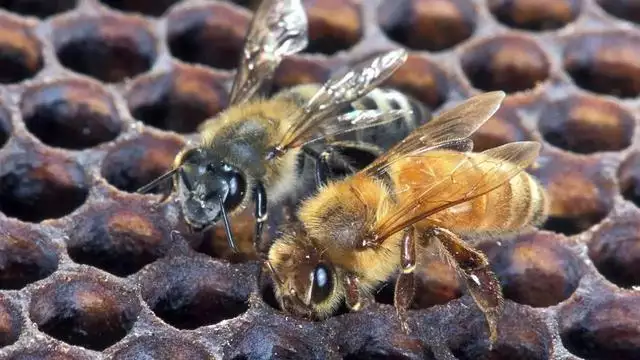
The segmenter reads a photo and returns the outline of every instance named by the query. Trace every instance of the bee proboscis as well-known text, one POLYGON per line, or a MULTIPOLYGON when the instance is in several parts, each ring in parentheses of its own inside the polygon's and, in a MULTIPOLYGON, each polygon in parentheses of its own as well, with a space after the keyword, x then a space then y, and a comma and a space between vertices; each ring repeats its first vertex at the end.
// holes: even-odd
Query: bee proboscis
POLYGON ((469 292, 485 316, 489 327, 491 344, 497 339, 497 322, 503 303, 500 285, 490 268, 486 256, 463 240, 463 236, 490 236, 521 232, 544 221, 547 213, 548 203, 544 188, 524 169, 534 162, 539 152, 540 144, 531 141, 513 142, 481 152, 471 152, 473 144, 469 137, 496 112, 505 96, 504 92, 498 91, 478 95, 435 117, 356 174, 327 184, 314 196, 304 201, 298 210, 299 221, 284 228, 271 247, 265 264, 269 269, 274 281, 276 297, 283 309, 301 315, 323 319, 332 314, 344 299, 349 309, 358 310, 369 299, 373 290, 397 272, 394 303, 403 324, 415 290, 414 276, 417 254, 435 245, 465 282, 469 292))

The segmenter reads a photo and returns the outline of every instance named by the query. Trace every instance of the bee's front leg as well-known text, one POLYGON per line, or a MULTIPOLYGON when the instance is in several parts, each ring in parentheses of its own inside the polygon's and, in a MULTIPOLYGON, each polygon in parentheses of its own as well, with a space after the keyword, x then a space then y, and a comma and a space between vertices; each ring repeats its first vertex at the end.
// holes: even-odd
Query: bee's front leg
POLYGON ((364 307, 368 305, 370 299, 366 295, 361 292, 359 280, 357 276, 353 274, 347 274, 344 278, 344 284, 346 296, 346 304, 351 311, 359 311, 364 307))
POLYGON ((255 214, 256 222, 255 230, 254 247, 256 249, 262 249, 260 242, 261 242, 264 222, 268 219, 267 200, 267 195, 266 190, 262 182, 258 182, 254 188, 253 193, 254 191, 255 214))
POLYGON ((411 228, 406 231, 402 241, 401 252, 401 266, 402 270, 396 282, 394 298, 394 304, 403 330, 408 333, 409 331, 406 319, 406 313, 413 299, 415 291, 415 277, 414 272, 416 265, 416 247, 415 242, 414 229, 411 228))

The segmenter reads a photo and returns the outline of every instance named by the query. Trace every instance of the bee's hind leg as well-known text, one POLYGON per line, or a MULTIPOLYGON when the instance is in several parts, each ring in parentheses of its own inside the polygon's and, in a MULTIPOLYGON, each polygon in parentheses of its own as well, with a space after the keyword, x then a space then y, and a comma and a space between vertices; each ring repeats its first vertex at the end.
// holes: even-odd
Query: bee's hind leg
POLYGON ((407 321, 407 311, 410 306, 414 296, 415 290, 415 277, 414 272, 416 265, 416 257, 415 232, 413 228, 409 228, 405 233, 402 241, 401 250, 401 272, 396 281, 394 296, 394 304, 402 327, 405 332, 409 332, 407 321))
POLYGON ((267 194, 264 185, 259 181, 254 188, 255 217, 256 221, 255 231, 254 246, 256 250, 262 249, 261 245, 263 229, 264 223, 268 220, 267 199, 267 194))

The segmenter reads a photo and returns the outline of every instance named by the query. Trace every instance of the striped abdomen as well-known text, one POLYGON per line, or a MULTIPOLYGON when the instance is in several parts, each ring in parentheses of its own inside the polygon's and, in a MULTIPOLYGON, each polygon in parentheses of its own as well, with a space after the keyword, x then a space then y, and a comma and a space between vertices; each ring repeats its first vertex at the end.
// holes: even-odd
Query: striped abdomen
MULTIPOLYGON (((356 110, 379 110, 383 111, 394 110, 411 110, 412 113, 389 124, 361 130, 341 136, 339 140, 348 140, 372 144, 386 150, 404 138, 413 130, 430 119, 431 115, 430 111, 418 101, 396 90, 387 88, 376 88, 360 99, 350 104, 350 108, 345 109, 345 112, 356 110)), ((285 97, 293 100, 301 106, 309 100, 322 85, 316 83, 300 85, 282 90, 274 96, 279 97, 285 97)))

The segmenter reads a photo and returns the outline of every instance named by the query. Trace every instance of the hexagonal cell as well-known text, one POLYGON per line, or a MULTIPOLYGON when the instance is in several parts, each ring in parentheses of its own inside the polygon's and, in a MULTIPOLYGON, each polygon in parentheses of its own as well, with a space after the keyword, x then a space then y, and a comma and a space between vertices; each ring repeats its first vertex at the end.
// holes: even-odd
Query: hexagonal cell
POLYGON ((179 2, 179 0, 114 0, 100 0, 100 2, 113 8, 123 11, 139 13, 154 16, 161 16, 173 5, 179 2))
POLYGON ((20 289, 29 284, 45 278, 50 275, 57 269, 59 260, 55 248, 48 238, 26 226, 26 224, 6 221, 2 225, 3 230, 0 236, 0 251, 3 255, 0 259, 0 289, 20 289))
POLYGON ((0 8, 22 15, 33 16, 40 18, 46 18, 53 15, 70 10, 76 7, 77 3, 77 0, 59 0, 55 1, 45 0, 0 0, 0 8))
POLYGON ((618 18, 636 23, 640 23, 640 3, 635 1, 623 0, 596 0, 597 4, 608 13, 613 16, 618 18))
POLYGON ((0 348, 10 345, 16 342, 20 334, 22 327, 22 319, 18 310, 4 295, 0 295, 0 348))
MULTIPOLYGON (((101 168, 101 174, 110 184, 123 191, 134 192, 170 169, 177 154, 185 144, 180 139, 173 137, 159 137, 145 132, 136 138, 120 143, 109 152, 104 159, 101 168)), ((173 185, 168 180, 167 183, 152 190, 155 194, 167 190, 173 185)))
POLYGON ((199 64, 222 69, 234 69, 239 60, 244 43, 244 38, 248 28, 251 16, 248 12, 239 10, 237 7, 221 2, 189 7, 171 12, 168 16, 167 40, 170 51, 173 56, 185 62, 199 64))
POLYGON ((538 166, 532 168, 528 171, 539 179, 547 192, 550 205, 549 216, 543 227, 548 230, 567 235, 576 235, 601 222, 609 212, 612 207, 613 199, 616 189, 611 179, 600 171, 603 165, 598 158, 576 158, 557 153, 549 154, 544 149, 537 161, 538 166))
POLYGON ((20 107, 27 129, 47 145, 75 150, 80 150, 96 146, 114 139, 120 134, 122 127, 115 105, 110 95, 100 85, 91 82, 76 80, 64 80, 32 87, 25 91, 20 102, 20 107))
POLYGON ((297 327, 277 320, 275 325, 273 320, 268 323, 255 321, 248 326, 244 326, 241 330, 237 332, 238 336, 231 340, 229 344, 230 349, 228 358, 233 360, 254 359, 323 359, 328 357, 326 346, 317 346, 323 343, 323 336, 318 332, 310 333, 308 328, 297 327), (315 341, 308 341, 312 336, 315 341))
POLYGON ((81 275, 54 275, 56 280, 35 291, 31 298, 29 309, 30 317, 37 325, 40 331, 69 344, 83 347, 94 350, 102 350, 118 342, 129 332, 136 320, 141 307, 134 293, 125 290, 99 277, 97 272, 85 272, 81 275))
POLYGON ((592 236, 589 245, 589 256, 600 273, 613 283, 619 286, 629 288, 635 286, 640 286, 640 220, 637 212, 629 212, 612 218, 612 221, 603 223, 592 236))
POLYGON ((492 350, 488 350, 488 340, 485 319, 479 312, 465 311, 461 318, 451 319, 449 323, 460 324, 455 326, 459 333, 448 336, 447 343, 453 354, 460 360, 508 360, 513 359, 542 360, 551 359, 551 336, 543 320, 529 308, 507 301, 502 315, 498 325, 498 338, 492 350))
POLYGON ((493 270, 502 284, 503 293, 506 298, 522 304, 538 307, 545 307, 555 305, 569 298, 577 288, 583 273, 576 255, 563 244, 564 238, 556 234, 536 232, 519 236, 512 240, 506 240, 498 242, 487 242, 478 247, 487 254, 493 270))
POLYGON ((134 199, 123 198, 109 204, 101 204, 73 217, 71 230, 69 228, 68 253, 72 260, 79 263, 91 265, 119 276, 127 276, 136 272, 146 265, 165 255, 172 241, 167 231, 164 227, 164 222, 157 209, 149 208, 134 199))
POLYGON ((205 120, 215 115, 226 107, 228 103, 228 95, 222 79, 208 71, 188 66, 182 66, 176 65, 172 71, 141 78, 133 84, 126 95, 129 108, 132 116, 146 124, 160 129, 174 131, 180 133, 190 133, 195 132, 200 124, 205 120))
POLYGON ((383 85, 392 87, 409 95, 422 102, 431 109, 437 108, 447 100, 447 96, 450 89, 448 75, 433 62, 426 57, 419 54, 410 53, 405 63, 397 70, 392 75, 383 85))
MULTIPOLYGON (((235 215, 230 221, 230 225, 233 236, 238 252, 233 252, 228 244, 224 224, 220 223, 216 224, 215 227, 204 233, 202 245, 196 250, 215 258, 224 259, 233 263, 243 262, 255 260, 261 260, 254 247, 255 227, 256 221, 254 211, 251 207, 247 207, 244 211, 235 215)), ((263 235, 263 239, 268 237, 267 230, 263 235)), ((268 219, 268 225, 272 222, 268 219)))
POLYGON ((17 83, 33 77, 44 67, 44 61, 42 51, 42 45, 32 32, 30 27, 24 23, 6 15, 0 13, 0 26, 3 30, 0 34, 0 84, 6 84, 17 83))
POLYGON ((488 0, 490 10, 497 20, 507 26, 519 29, 534 31, 556 30, 562 28, 576 19, 581 11, 582 5, 582 0, 488 0))
POLYGON ((63 66, 75 72, 90 76, 104 82, 119 82, 148 71, 152 67, 157 55, 157 41, 147 23, 138 18, 121 15, 106 15, 99 17, 72 17, 60 19, 54 22, 52 38, 58 59, 63 66))
POLYGON ((632 137, 636 124, 634 116, 615 102, 592 96, 573 96, 568 98, 554 102, 544 107, 538 122, 540 131, 546 141, 557 147, 580 154, 590 154, 603 151, 620 151, 631 145, 632 137))
POLYGON ((202 360, 215 359, 202 345, 198 343, 186 338, 181 334, 177 334, 157 335, 155 334, 151 336, 141 336, 128 341, 117 350, 108 355, 106 359, 113 360, 132 360, 143 359, 166 360, 202 360))
POLYGON ((418 339, 409 337, 403 334, 389 333, 387 337, 371 339, 356 350, 348 353, 342 358, 345 360, 364 360, 373 359, 380 360, 387 359, 416 360, 420 359, 425 360, 436 360, 433 354, 425 348, 424 344, 418 339))
POLYGON ((629 294, 622 296, 607 295, 593 290, 594 294, 602 294, 596 299, 580 299, 561 311, 557 317, 560 327, 560 334, 563 345, 572 353, 586 360, 624 359, 637 359, 640 355, 640 329, 638 325, 640 321, 640 297, 636 294, 629 294))
POLYGON ((480 41, 465 49, 460 59, 465 74, 475 88, 485 91, 501 90, 510 93, 531 89, 547 79, 550 74, 550 64, 544 52, 535 41, 528 37, 515 35, 499 35, 480 41))
POLYGON ((565 69, 579 87, 597 93, 615 96, 622 98, 633 98, 640 95, 640 65, 637 60, 640 56, 640 38, 624 32, 609 32, 576 36, 568 39, 563 52, 565 69))
POLYGON ((155 262, 145 269, 140 280, 142 287, 142 296, 154 313, 167 323, 179 329, 193 329, 218 323, 224 320, 238 317, 248 309, 248 299, 253 283, 249 280, 253 277, 249 272, 232 270, 228 265, 213 261, 203 256, 196 257, 179 257, 155 262))
POLYGON ((11 153, 2 160, 3 165, 0 169, 0 211, 4 212, 7 216, 30 222, 39 222, 46 219, 61 218, 73 212, 85 202, 89 194, 90 180, 82 166, 72 159, 53 152, 43 152, 32 149, 24 149, 24 151, 11 153))
POLYGON ((474 143, 473 151, 479 152, 503 145, 509 142, 531 140, 530 137, 521 125, 521 119, 517 112, 519 104, 511 104, 508 97, 497 112, 474 133, 471 137, 474 143))
POLYGON ((360 2, 352 0, 325 0, 321 1, 303 1, 309 22, 308 30, 309 34, 309 44, 303 51, 309 53, 320 53, 328 55, 334 54, 340 51, 349 49, 359 41, 363 34, 363 27, 361 15, 360 2))
POLYGON ((391 0, 385 0, 379 7, 377 11, 377 19, 380 25, 389 38, 403 45, 416 50, 439 51, 445 50, 455 46, 471 37, 476 28, 477 14, 472 1, 466 0, 403 0, 399 1, 391 0))

